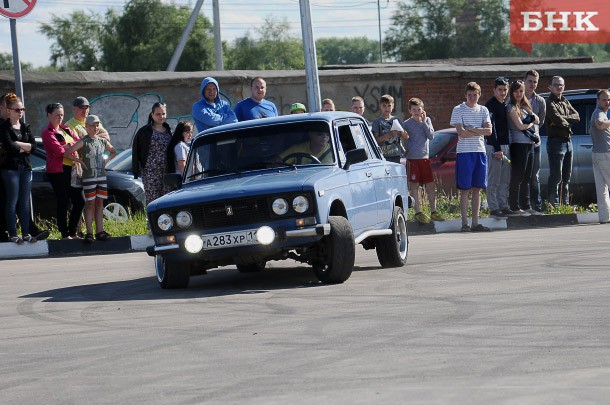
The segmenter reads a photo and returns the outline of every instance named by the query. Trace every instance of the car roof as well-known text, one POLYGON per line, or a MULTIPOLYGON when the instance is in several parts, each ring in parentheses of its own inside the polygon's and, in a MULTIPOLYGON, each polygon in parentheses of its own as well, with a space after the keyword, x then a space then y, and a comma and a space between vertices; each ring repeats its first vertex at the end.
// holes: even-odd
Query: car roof
MULTIPOLYGON (((580 98, 596 98, 599 89, 575 89, 571 90, 567 90, 563 92, 563 96, 569 99, 580 98), (580 96, 586 96, 584 97, 578 97, 580 96)), ((539 93, 539 95, 546 99, 550 96, 550 92, 539 93)))
POLYGON ((338 111, 330 112, 321 112, 298 114, 286 115, 275 117, 264 118, 239 122, 230 124, 226 124, 205 130, 196 135, 196 137, 205 136, 211 134, 248 128, 300 122, 325 121, 329 123, 333 122, 335 120, 345 118, 356 118, 364 121, 363 117, 357 114, 350 112, 338 111))

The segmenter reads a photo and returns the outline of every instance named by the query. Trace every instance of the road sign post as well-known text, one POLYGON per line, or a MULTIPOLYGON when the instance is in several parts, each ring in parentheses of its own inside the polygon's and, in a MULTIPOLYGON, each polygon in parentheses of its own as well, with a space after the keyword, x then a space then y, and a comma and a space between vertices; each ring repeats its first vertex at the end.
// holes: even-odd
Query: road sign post
POLYGON ((16 19, 23 17, 31 12, 35 5, 37 0, 0 0, 0 15, 10 19, 10 23, 12 50, 14 67, 15 89, 16 93, 22 100, 25 103, 23 92, 23 86, 21 74, 21 69, 19 57, 17 36, 16 19))

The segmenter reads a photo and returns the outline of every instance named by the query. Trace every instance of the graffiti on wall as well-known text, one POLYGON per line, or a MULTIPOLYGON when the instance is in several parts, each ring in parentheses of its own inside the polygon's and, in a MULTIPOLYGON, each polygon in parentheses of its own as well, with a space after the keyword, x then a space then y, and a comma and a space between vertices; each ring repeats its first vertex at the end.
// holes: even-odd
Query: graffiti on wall
POLYGON ((375 85, 367 84, 362 87, 354 86, 354 94, 363 98, 365 102, 365 106, 366 110, 376 116, 380 115, 380 105, 379 101, 382 95, 389 94, 394 98, 395 104, 394 112, 399 113, 403 111, 403 100, 402 95, 403 91, 402 86, 388 85, 375 85))
MULTIPOLYGON (((119 150, 128 149, 131 145, 133 137, 139 128, 147 124, 152 105, 157 102, 164 102, 163 97, 155 93, 148 93, 138 96, 125 93, 111 93, 99 96, 90 100, 90 113, 99 116, 103 125, 109 133, 113 146, 119 150)), ((165 119, 172 129, 181 121, 194 122, 191 114, 170 116, 165 119)), ((232 105, 232 99, 222 92, 220 97, 232 105)))

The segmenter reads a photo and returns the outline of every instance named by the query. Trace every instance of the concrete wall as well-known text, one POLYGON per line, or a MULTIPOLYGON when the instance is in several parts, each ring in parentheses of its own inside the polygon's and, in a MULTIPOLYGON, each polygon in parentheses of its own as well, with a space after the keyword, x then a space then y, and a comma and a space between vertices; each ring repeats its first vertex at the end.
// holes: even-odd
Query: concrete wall
MULTIPOLYGON (((201 80, 208 75, 214 76, 220 83, 221 95, 232 104, 250 95, 250 79, 255 76, 266 77, 268 88, 267 98, 275 103, 282 114, 288 113, 290 103, 307 101, 304 71, 224 71, 220 72, 139 72, 117 73, 95 72, 23 73, 25 102, 27 109, 26 118, 37 135, 47 123, 44 107, 49 103, 60 102, 65 105, 66 121, 72 116, 71 103, 76 96, 85 96, 90 100, 92 113, 100 116, 104 125, 109 131, 116 147, 120 149, 128 148, 136 129, 145 124, 152 104, 157 101, 167 102, 170 125, 174 126, 180 120, 191 120, 191 105, 198 99, 201 80)), ((493 79, 498 76, 506 76, 515 79, 521 78, 525 71, 534 68, 542 75, 539 87, 541 92, 547 91, 548 79, 554 75, 563 75, 568 89, 610 87, 610 63, 572 63, 460 66, 449 63, 406 66, 387 65, 352 69, 320 70, 321 96, 333 98, 338 109, 349 110, 351 97, 359 95, 365 99, 367 118, 372 119, 379 115, 379 97, 387 92, 396 99, 396 115, 405 117, 406 102, 412 97, 418 97, 425 101, 427 111, 437 130, 448 126, 452 108, 463 100, 465 83, 476 80, 483 88, 482 103, 492 96, 493 79)), ((14 91, 13 72, 2 71, 0 75, 0 92, 14 91)))

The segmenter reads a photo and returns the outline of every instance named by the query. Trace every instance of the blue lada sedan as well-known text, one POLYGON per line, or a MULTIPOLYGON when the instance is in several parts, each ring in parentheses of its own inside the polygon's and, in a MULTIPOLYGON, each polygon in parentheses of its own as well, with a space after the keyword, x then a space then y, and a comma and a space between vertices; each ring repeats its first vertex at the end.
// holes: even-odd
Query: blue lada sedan
POLYGON ((155 244, 147 249, 148 254, 155 257, 157 279, 162 288, 186 288, 191 276, 205 274, 208 269, 234 264, 240 272, 254 272, 263 270, 269 261, 291 259, 311 265, 316 276, 322 283, 342 283, 350 277, 354 264, 356 243, 367 249, 375 249, 382 267, 398 267, 406 264, 408 248, 406 212, 409 204, 405 166, 385 161, 366 123, 360 116, 351 113, 333 112, 294 115, 229 124, 202 132, 193 140, 184 175, 166 174, 165 183, 175 187, 174 191, 150 203, 146 209, 155 244))

